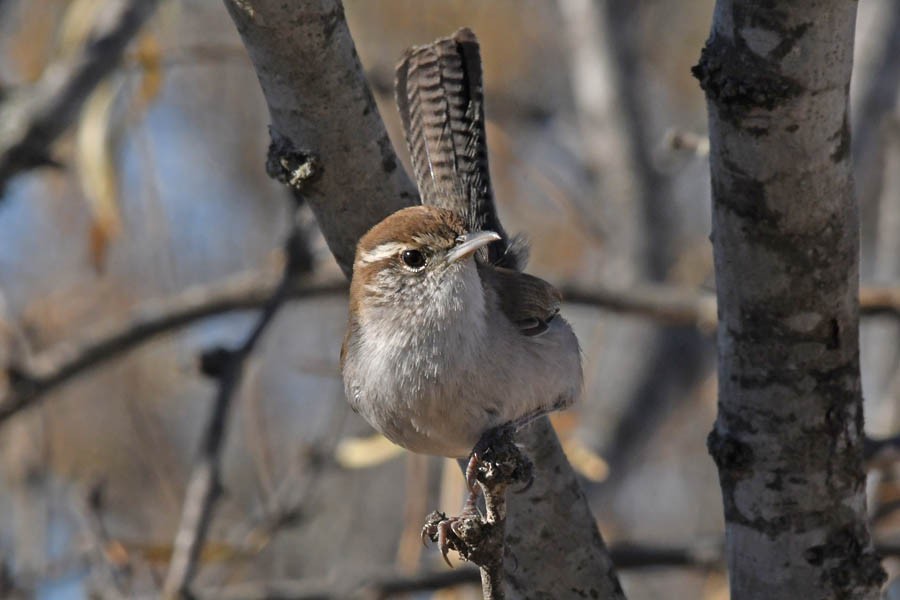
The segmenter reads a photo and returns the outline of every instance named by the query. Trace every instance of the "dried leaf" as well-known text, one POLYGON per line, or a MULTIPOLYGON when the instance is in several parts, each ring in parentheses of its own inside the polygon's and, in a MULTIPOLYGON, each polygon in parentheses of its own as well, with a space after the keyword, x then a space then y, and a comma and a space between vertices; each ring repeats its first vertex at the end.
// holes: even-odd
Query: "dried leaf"
POLYGON ((70 54, 82 46, 92 30, 99 14, 106 4, 105 0, 70 0, 59 28, 57 39, 57 52, 62 56, 70 54))
MULTIPOLYGON (((170 561, 173 553, 173 546, 169 544, 158 544, 135 542, 129 542, 124 545, 126 552, 137 555, 148 563, 165 565, 170 561)), ((219 563, 247 556, 247 550, 228 544, 208 541, 203 547, 200 557, 200 562, 204 564, 219 563)))
POLYGON ((109 135, 114 105, 121 85, 120 79, 112 79, 100 83, 85 105, 76 132, 77 165, 79 180, 91 214, 91 225, 89 245, 91 263, 97 271, 102 271, 110 243, 120 234, 122 227, 118 197, 118 182, 115 163, 109 135))
POLYGON ((111 540, 106 543, 103 549, 104 555, 107 561, 118 567, 122 567, 128 565, 130 561, 129 554, 123 544, 116 540, 111 540))
POLYGON ((368 437, 361 438, 357 437, 351 437, 341 440, 335 451, 335 459, 340 466, 346 469, 361 469, 370 468, 382 464, 399 456, 403 453, 404 449, 394 444, 379 434, 375 434, 368 437))
POLYGON ((563 449, 573 468, 580 474, 589 480, 595 482, 602 482, 609 476, 609 465, 602 457, 586 445, 578 438, 573 436, 562 441, 563 449))
POLYGON ((136 99, 136 112, 143 113, 157 97, 162 89, 163 76, 162 59, 162 51, 157 37, 151 33, 144 33, 137 41, 135 60, 140 67, 142 75, 139 89, 136 99))

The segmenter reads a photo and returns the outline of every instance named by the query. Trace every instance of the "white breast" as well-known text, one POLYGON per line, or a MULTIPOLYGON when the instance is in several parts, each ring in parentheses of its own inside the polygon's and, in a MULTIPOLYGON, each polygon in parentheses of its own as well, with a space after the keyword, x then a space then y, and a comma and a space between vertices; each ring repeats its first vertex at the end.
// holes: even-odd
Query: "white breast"
POLYGON ((455 457, 466 456, 485 430, 558 403, 571 404, 581 389, 581 367, 577 342, 566 321, 557 317, 546 334, 535 338, 523 337, 495 306, 488 308, 474 261, 468 261, 451 285, 431 286, 437 296, 416 304, 420 312, 411 318, 409 311, 393 306, 370 307, 360 314, 359 341, 347 350, 355 354, 345 362, 344 377, 347 394, 367 421, 395 443, 417 452, 455 457))

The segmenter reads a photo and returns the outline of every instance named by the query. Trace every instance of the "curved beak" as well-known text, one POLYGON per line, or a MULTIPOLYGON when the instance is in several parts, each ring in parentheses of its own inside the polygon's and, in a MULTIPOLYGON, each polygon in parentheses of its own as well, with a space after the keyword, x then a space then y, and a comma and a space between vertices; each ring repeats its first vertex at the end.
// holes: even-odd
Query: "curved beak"
POLYGON ((447 263, 453 263, 470 256, 481 248, 494 241, 502 239, 500 235, 492 231, 481 231, 463 234, 457 238, 457 245, 447 254, 447 263))

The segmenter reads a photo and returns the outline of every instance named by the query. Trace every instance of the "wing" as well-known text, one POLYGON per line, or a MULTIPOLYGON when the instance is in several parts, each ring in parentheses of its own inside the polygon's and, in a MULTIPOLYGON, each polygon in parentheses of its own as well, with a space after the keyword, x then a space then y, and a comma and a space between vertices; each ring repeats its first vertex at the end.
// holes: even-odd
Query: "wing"
POLYGON ((496 285, 491 286, 498 294, 501 309, 510 321, 517 325, 522 333, 529 336, 539 335, 547 330, 550 322, 559 312, 562 297, 556 288, 542 279, 515 270, 479 264, 479 270, 483 280, 492 279, 496 285))
POLYGON ((496 212, 489 175, 483 103, 483 85, 478 41, 470 29, 462 28, 451 37, 407 50, 397 68, 395 86, 396 98, 408 145, 415 177, 423 203, 450 209, 463 216, 470 230, 494 230, 504 239, 489 246, 487 259, 491 263, 513 268, 522 267, 519 253, 503 229, 496 212))

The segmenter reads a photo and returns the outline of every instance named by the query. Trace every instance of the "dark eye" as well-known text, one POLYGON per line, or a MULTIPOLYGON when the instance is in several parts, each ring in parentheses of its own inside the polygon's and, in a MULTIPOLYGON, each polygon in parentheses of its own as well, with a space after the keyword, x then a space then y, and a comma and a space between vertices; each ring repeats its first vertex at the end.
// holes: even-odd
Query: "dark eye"
POLYGON ((423 253, 418 250, 406 250, 401 253, 401 259, 407 267, 418 270, 424 267, 426 263, 426 259, 423 253))

